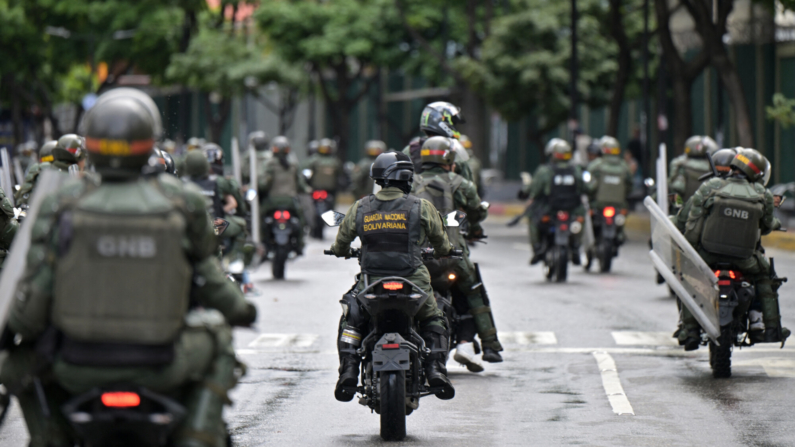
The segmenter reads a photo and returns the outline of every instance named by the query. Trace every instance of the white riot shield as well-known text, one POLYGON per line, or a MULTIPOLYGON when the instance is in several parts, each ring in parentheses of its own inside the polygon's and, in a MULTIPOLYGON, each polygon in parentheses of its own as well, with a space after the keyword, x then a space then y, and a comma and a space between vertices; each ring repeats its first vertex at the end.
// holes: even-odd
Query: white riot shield
POLYGON ((0 161, 2 164, 2 173, 0 174, 2 177, 2 186, 6 196, 10 201, 12 206, 15 206, 14 199, 14 183, 12 180, 12 168, 8 151, 5 147, 0 150, 0 161))
POLYGON ((590 211, 590 204, 587 196, 582 194, 581 199, 585 210, 584 223, 582 242, 583 248, 586 252, 595 245, 595 237, 592 217, 590 211))
POLYGON ((241 163, 239 147, 238 140, 235 136, 231 140, 231 157, 233 173, 233 176, 239 185, 242 185, 242 178, 241 163))
POLYGON ((667 178, 668 180, 667 165, 667 148, 665 143, 661 143, 659 147, 659 156, 656 162, 657 186, 657 203, 664 215, 668 215, 668 185, 667 178))
MULTIPOLYGON (((258 194, 250 203, 251 211, 251 226, 252 238, 255 244, 259 245, 261 241, 260 228, 260 219, 259 204, 260 198, 258 194)), ((254 145, 249 145, 248 151, 250 172, 249 173, 250 178, 249 185, 249 189, 258 190, 258 179, 257 179, 258 163, 257 154, 254 145)))
POLYGON ((46 169, 40 175, 29 203, 29 208, 26 213, 26 217, 16 235, 10 249, 9 254, 5 261, 0 278, 0 326, 6 322, 11 303, 19 281, 24 273, 26 267, 27 253, 30 246, 31 231, 37 217, 43 199, 48 195, 59 190, 70 178, 67 174, 54 170, 46 169))
POLYGON ((643 204, 649 209, 651 218, 652 248, 650 255, 656 268, 683 303, 688 308, 711 339, 717 343, 717 339, 720 335, 719 314, 719 290, 714 273, 651 197, 646 197, 643 204))
POLYGON ((13 162, 14 172, 16 180, 16 184, 20 185, 24 184, 24 172, 22 169, 19 157, 14 157, 13 162))

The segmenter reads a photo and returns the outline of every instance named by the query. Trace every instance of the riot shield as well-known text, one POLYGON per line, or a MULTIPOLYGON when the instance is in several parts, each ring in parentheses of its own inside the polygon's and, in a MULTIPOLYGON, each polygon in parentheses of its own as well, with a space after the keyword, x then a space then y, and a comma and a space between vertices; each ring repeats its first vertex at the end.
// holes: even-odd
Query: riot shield
POLYGON ((242 185, 242 178, 241 163, 239 147, 238 140, 235 136, 231 140, 231 159, 233 172, 233 176, 239 185, 242 185))
POLYGON ((717 279, 712 271, 651 197, 646 197, 643 204, 650 210, 652 248, 650 255, 656 268, 683 303, 692 313, 709 337, 717 343, 717 339, 720 335, 719 314, 719 304, 717 279))
POLYGON ((14 199, 14 191, 15 193, 14 183, 12 180, 12 168, 7 148, 0 148, 0 163, 2 163, 2 173, 0 174, 2 177, 2 187, 12 206, 15 206, 14 199))
POLYGON ((31 231, 36 219, 43 200, 49 194, 58 191, 64 183, 71 179, 69 175, 52 169, 47 169, 40 174, 37 184, 30 199, 26 217, 16 235, 10 248, 8 257, 5 262, 0 277, 0 326, 6 322, 12 299, 16 290, 17 284, 24 272, 26 267, 27 253, 30 246, 31 231))
POLYGON ((659 156, 656 162, 657 188, 657 202, 658 206, 664 215, 668 215, 668 185, 667 181, 668 177, 667 168, 667 148, 665 143, 661 143, 659 147, 659 156))
POLYGON ((583 249, 587 252, 591 248, 595 245, 595 236, 593 226, 593 220, 591 214, 589 201, 587 195, 582 195, 581 200, 585 210, 584 222, 584 226, 582 240, 583 249))
MULTIPOLYGON (((260 216, 259 209, 260 197, 256 196, 250 203, 251 211, 251 230, 253 240, 258 247, 261 241, 260 228, 260 216)), ((258 163, 257 154, 254 145, 249 145, 248 151, 250 174, 249 188, 256 190, 258 189, 258 178, 257 180, 258 163)))

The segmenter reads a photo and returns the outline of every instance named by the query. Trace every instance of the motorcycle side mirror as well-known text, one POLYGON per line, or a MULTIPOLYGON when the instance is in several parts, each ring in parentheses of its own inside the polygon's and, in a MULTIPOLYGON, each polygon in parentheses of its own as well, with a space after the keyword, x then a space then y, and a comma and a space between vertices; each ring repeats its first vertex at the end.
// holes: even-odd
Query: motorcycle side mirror
POLYGON ((345 214, 334 211, 330 210, 320 215, 325 224, 330 227, 336 227, 340 225, 345 217, 345 214))
POLYGON ((460 226, 461 222, 466 218, 466 213, 459 211, 453 211, 446 215, 445 222, 446 227, 456 227, 460 226))
POLYGON ((486 201, 482 201, 480 205, 481 208, 485 210, 488 210, 490 207, 490 203, 486 201))
POLYGON ((311 179, 313 174, 313 171, 310 169, 306 169, 302 170, 302 175, 307 179, 311 179))
POLYGON ((582 178, 585 183, 589 183, 591 181, 592 177, 591 173, 588 171, 583 171, 582 178))
POLYGON ((532 176, 530 173, 526 172, 521 172, 520 175, 521 180, 523 185, 527 186, 528 185, 532 182, 532 176))
POLYGON ((245 196, 246 201, 251 202, 253 202, 257 197, 257 192, 256 190, 252 188, 253 189, 248 189, 245 196))
POLYGON ((646 178, 644 181, 644 185, 649 188, 651 188, 655 186, 655 182, 653 178, 646 178))
POLYGON ((223 234, 229 225, 229 222, 225 220, 220 218, 216 218, 213 223, 216 236, 219 236, 223 234))

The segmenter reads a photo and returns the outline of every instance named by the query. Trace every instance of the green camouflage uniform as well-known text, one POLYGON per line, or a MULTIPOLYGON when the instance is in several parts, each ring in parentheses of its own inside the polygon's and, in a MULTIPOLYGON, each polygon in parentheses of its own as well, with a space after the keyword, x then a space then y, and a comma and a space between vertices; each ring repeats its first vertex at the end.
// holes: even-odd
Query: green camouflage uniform
POLYGON ((672 170, 669 174, 668 184, 669 186, 669 193, 674 193, 678 194, 682 203, 686 203, 698 189, 702 182, 697 179, 702 175, 711 172, 711 168, 709 162, 706 157, 702 158, 697 158, 687 157, 675 164, 671 163, 672 170))
POLYGON ((263 175, 258 178, 258 186, 262 199, 262 207, 261 212, 263 216, 267 216, 272 211, 279 208, 287 209, 294 213, 299 219, 302 230, 296 234, 298 246, 302 250, 304 246, 304 233, 303 229, 306 225, 303 208, 298 201, 298 194, 303 193, 309 193, 313 192, 306 184, 296 163, 291 159, 287 158, 287 168, 282 164, 279 157, 272 157, 263 165, 263 175))
POLYGON ((373 193, 375 181, 369 176, 370 172, 370 168, 376 158, 367 156, 359 161, 355 166, 352 173, 352 187, 355 198, 360 198, 373 193))
MULTIPOLYGON (((420 245, 427 241, 433 246, 438 257, 447 255, 452 248, 442 218, 432 204, 426 200, 421 199, 421 218, 420 245)), ((422 264, 415 272, 404 277, 430 295, 415 317, 421 328, 428 326, 438 326, 446 329, 442 312, 437 306, 431 286, 431 278, 426 267, 422 264)), ((360 202, 357 200, 351 207, 340 226, 335 242, 332 246, 332 251, 338 256, 342 257, 349 253, 351 242, 358 237, 356 221, 356 217, 360 202)), ((395 200, 405 195, 400 189, 393 187, 388 187, 379 191, 375 196, 379 201, 390 201, 395 200)), ((380 277, 370 276, 370 282, 377 281, 380 277)), ((363 281, 358 284, 359 291, 363 288, 363 281)))
MULTIPOLYGON (((575 183, 578 195, 583 193, 584 187, 582 176, 582 169, 578 166, 572 165, 570 161, 555 161, 551 163, 540 165, 534 173, 531 183, 523 188, 522 192, 522 196, 533 200, 530 211, 530 215, 528 219, 530 242, 533 247, 539 247, 541 243, 541 237, 539 225, 541 217, 549 214, 555 210, 554 206, 547 201, 552 189, 554 173, 553 166, 561 168, 571 166, 574 168, 575 183)), ((569 211, 575 216, 584 216, 584 208, 581 204, 569 211)), ((576 244, 579 246, 582 232, 572 235, 576 244)))
MULTIPOLYGON (((73 181, 45 199, 33 227, 26 271, 18 286, 8 320, 8 329, 21 339, 21 343, 9 347, 8 355, 0 371, 0 379, 17 397, 29 428, 32 447, 73 446, 60 406, 69 396, 99 387, 122 383, 143 386, 172 397, 186 405, 188 413, 175 434, 177 445, 224 447, 226 434, 221 415, 223 404, 228 402, 227 391, 236 384, 238 366, 232 346, 230 324, 250 325, 256 316, 256 309, 245 300, 239 288, 225 278, 216 258, 216 238, 205 208, 205 199, 195 186, 184 184, 168 174, 157 177, 98 185, 87 179, 73 181), (54 328, 62 331, 72 312, 79 311, 81 315, 92 310, 91 297, 70 286, 75 270, 80 278, 92 273, 79 270, 82 263, 98 261, 78 257, 101 250, 87 241, 94 235, 74 232, 74 240, 66 249, 59 239, 70 230, 60 225, 68 215, 120 216, 150 215, 167 208, 184 223, 184 234, 176 244, 184 249, 184 259, 189 267, 183 283, 174 283, 166 287, 189 291, 191 300, 206 311, 186 311, 184 323, 173 340, 174 356, 171 362, 161 366, 92 366, 65 361, 62 348, 42 355, 39 341, 45 341, 54 328), (43 383, 51 418, 42 414, 33 384, 35 378, 43 383), (59 300, 81 301, 84 305, 70 307, 61 314, 59 300)), ((121 305, 141 298, 125 278, 110 278, 106 274, 97 278, 109 287, 117 287, 120 304, 114 316, 114 335, 123 343, 139 343, 151 336, 151 332, 125 330, 130 324, 143 325, 136 317, 144 309, 121 305)), ((108 330, 105 319, 97 317, 79 326, 87 329, 99 325, 108 330)), ((140 282, 142 262, 133 263, 140 269, 131 277, 140 282)), ((98 285, 86 283, 86 291, 98 285)), ((103 337, 102 343, 116 341, 103 337)), ((98 343, 89 337, 87 342, 98 343)))
POLYGON ((1 269, 9 250, 12 242, 19 228, 19 223, 14 217, 14 211, 9 199, 5 195, 4 191, 0 187, 0 267, 1 269))
POLYGON ((68 169, 71 164, 61 161, 57 161, 39 163, 31 166, 24 180, 23 184, 18 191, 14 194, 15 202, 19 207, 23 204, 27 204, 37 183, 40 173, 47 169, 55 169, 62 172, 68 172, 68 169))
MULTIPOLYGON (((447 232, 450 242, 458 249, 463 251, 463 259, 456 261, 453 268, 457 277, 456 286, 466 298, 470 314, 474 316, 475 325, 483 346, 498 351, 502 351, 502 347, 498 339, 491 307, 487 305, 481 292, 482 288, 473 289, 477 284, 478 280, 475 268, 469 257, 469 249, 468 245, 460 233, 458 227, 450 227, 447 232)), ((488 211, 480 206, 481 200, 473 183, 468 181, 457 174, 447 171, 437 166, 423 171, 415 180, 412 194, 425 198, 438 195, 439 191, 431 191, 422 184, 436 179, 441 182, 455 186, 452 192, 452 209, 437 209, 444 214, 456 210, 463 210, 467 215, 470 235, 480 235, 483 231, 480 224, 488 216, 488 211)), ((451 198, 437 197, 442 200, 431 202, 436 203, 445 202, 451 198)))
MULTIPOLYGON (((756 285, 757 297, 761 303, 765 328, 778 328, 780 324, 780 316, 777 293, 770 277, 770 264, 763 254, 756 249, 751 256, 743 258, 714 254, 703 248, 701 238, 705 229, 705 221, 713 209, 718 193, 722 196, 730 195, 742 199, 754 199, 760 202, 763 210, 758 225, 762 236, 781 227, 781 222, 773 216, 774 202, 773 195, 760 184, 750 184, 744 179, 732 177, 727 179, 714 178, 704 183, 685 206, 680 214, 687 212, 684 235, 696 249, 708 265, 712 266, 719 263, 728 263, 756 285)), ((698 328, 698 324, 687 308, 682 307, 684 327, 691 331, 698 328)), ((681 228, 682 217, 677 217, 677 226, 681 228)), ((679 337, 688 336, 683 330, 679 337)))
POLYGON ((223 237, 232 241, 231 253, 243 256, 249 260, 251 256, 245 256, 245 248, 248 234, 247 223, 245 217, 248 213, 248 206, 246 202, 242 197, 240 185, 232 178, 218 176, 216 180, 219 192, 222 198, 230 194, 237 201, 237 207, 232 214, 226 214, 225 218, 230 224, 223 233, 223 237))

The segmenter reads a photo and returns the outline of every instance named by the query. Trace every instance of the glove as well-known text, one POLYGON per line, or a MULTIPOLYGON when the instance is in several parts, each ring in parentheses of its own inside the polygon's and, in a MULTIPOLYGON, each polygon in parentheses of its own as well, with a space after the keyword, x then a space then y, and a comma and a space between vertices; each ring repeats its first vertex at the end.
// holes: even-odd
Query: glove
POLYGON ((229 324, 233 326, 245 327, 249 327, 256 321, 257 315, 257 309, 252 303, 247 301, 246 306, 244 311, 229 320, 229 324))

